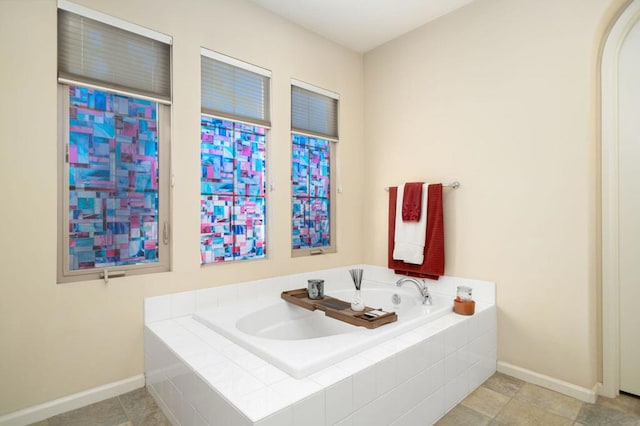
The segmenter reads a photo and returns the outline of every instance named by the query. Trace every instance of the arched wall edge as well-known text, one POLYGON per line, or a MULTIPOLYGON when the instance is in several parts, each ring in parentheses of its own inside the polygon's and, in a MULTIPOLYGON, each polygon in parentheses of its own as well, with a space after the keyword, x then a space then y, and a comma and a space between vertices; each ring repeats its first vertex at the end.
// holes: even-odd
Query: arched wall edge
POLYGON ((618 70, 620 51, 630 30, 640 22, 640 0, 632 0, 618 17, 605 38, 602 51, 600 75, 601 107, 601 150, 602 236, 602 358, 603 366, 601 394, 608 397, 615 397, 619 392, 619 345, 620 341, 619 330, 619 199, 618 132, 618 70))

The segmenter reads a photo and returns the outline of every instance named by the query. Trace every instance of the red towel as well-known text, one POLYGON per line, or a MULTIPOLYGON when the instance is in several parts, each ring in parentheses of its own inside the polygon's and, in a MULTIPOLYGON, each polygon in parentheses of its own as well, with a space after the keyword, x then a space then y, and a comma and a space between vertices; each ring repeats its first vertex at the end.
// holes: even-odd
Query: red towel
POLYGON ((397 193, 397 187, 390 187, 389 192, 388 244, 388 267, 396 273, 421 278, 437 279, 444 274, 445 259, 444 256, 444 231, 443 216, 442 193, 442 184, 433 184, 428 186, 427 222, 426 237, 424 252, 424 262, 420 265, 410 264, 393 259, 395 224, 397 193))
POLYGON ((402 218, 403 222, 418 222, 421 216, 422 192, 423 182, 413 182, 404 184, 404 189, 402 203, 402 218))

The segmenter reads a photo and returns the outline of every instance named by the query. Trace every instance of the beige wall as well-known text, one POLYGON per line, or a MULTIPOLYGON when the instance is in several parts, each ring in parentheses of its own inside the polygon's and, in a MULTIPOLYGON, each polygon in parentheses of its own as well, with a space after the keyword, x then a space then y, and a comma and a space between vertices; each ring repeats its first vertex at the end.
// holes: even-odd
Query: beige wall
POLYGON ((357 160, 363 148, 363 56, 331 43, 267 13, 242 0, 171 1, 133 0, 83 0, 78 3, 173 36, 173 76, 174 88, 172 161, 176 184, 173 194, 173 272, 113 280, 107 285, 98 281, 56 285, 56 2, 52 0, 0 0, 0 91, 4 100, 0 104, 0 179, 3 183, 0 228, 0 415, 143 373, 142 322, 143 297, 355 263, 362 260, 362 225, 359 192, 363 184, 363 163, 357 160), (269 194, 269 260, 248 263, 199 267, 199 92, 200 45, 272 70, 272 132, 269 140, 270 174, 277 190, 269 194), (289 184, 290 180, 289 85, 292 77, 338 92, 341 96, 341 162, 350 166, 342 168, 343 193, 338 196, 338 254, 291 259, 290 254, 289 184))
MULTIPOLYGON (((365 136, 368 145, 366 191, 370 198, 372 214, 365 217, 366 228, 386 229, 386 186, 407 180, 461 181, 460 190, 445 190, 447 274, 497 281, 499 360, 590 389, 599 379, 599 216, 599 144, 597 140, 597 72, 599 47, 607 26, 623 0, 479 0, 365 55, 365 136)), ((384 232, 365 234, 365 263, 385 264, 386 238, 384 232)))

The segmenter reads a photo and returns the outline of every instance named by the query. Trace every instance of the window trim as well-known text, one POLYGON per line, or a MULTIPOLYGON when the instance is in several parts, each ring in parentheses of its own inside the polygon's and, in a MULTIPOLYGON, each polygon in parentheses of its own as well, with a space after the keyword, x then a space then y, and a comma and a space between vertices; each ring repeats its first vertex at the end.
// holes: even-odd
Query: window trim
MULTIPOLYGON (((337 253, 337 243, 336 239, 337 233, 336 207, 337 201, 337 157, 338 141, 308 133, 304 133, 292 130, 290 133, 290 153, 289 158, 291 178, 292 180, 292 173, 291 169, 292 165, 293 145, 293 135, 295 134, 310 137, 324 139, 329 142, 330 173, 329 178, 329 199, 330 207, 329 211, 330 243, 328 246, 304 248, 293 248, 292 238, 293 234, 293 227, 291 219, 294 195, 292 193, 290 198, 289 213, 290 222, 289 241, 291 249, 291 257, 293 258, 325 254, 337 253)), ((291 179, 289 185, 291 191, 291 179)))
POLYGON ((100 12, 63 0, 58 0, 58 65, 57 74, 59 83, 84 84, 103 87, 100 89, 128 91, 135 96, 142 95, 146 97, 160 98, 164 103, 172 103, 172 37, 100 12), (143 47, 151 52, 147 59, 160 64, 150 70, 133 61, 130 56, 108 47, 111 43, 122 44, 125 38, 127 42, 135 40, 134 45, 142 43, 143 47), (106 66, 99 71, 106 71, 105 75, 96 71, 91 63, 85 65, 85 59, 92 58, 93 49, 85 50, 84 43, 94 38, 83 33, 92 34, 93 29, 105 38, 104 50, 96 49, 106 66), (138 75, 136 79, 125 83, 119 78, 114 78, 119 73, 138 75), (74 32, 75 25, 89 28, 74 32), (162 52, 165 48, 169 51, 162 52))
POLYGON ((339 142, 340 114, 340 96, 338 93, 298 80, 292 78, 290 87, 291 113, 291 131, 301 135, 325 139, 331 142, 339 142), (312 129, 295 127, 293 121, 294 108, 293 107, 293 86, 300 89, 334 100, 336 102, 335 117, 335 134, 320 132, 312 129))
POLYGON ((269 70, 235 58, 203 47, 201 47, 201 56, 221 62, 225 63, 232 66, 243 69, 247 71, 272 79, 272 72, 269 70))
MULTIPOLYGON (((266 226, 270 221, 270 205, 268 193, 270 192, 270 188, 269 179, 270 175, 269 170, 270 151, 269 144, 271 127, 262 125, 258 123, 252 122, 245 120, 238 120, 218 115, 214 115, 202 112, 200 114, 200 121, 204 117, 246 125, 263 128, 265 131, 265 144, 264 193, 264 202, 265 206, 264 219, 264 236, 265 250, 263 256, 259 257, 246 258, 242 259, 233 259, 228 261, 218 262, 210 262, 206 263, 200 262, 200 267, 207 267, 213 265, 233 264, 237 262, 250 262, 268 260, 270 251, 269 247, 270 235, 270 226, 266 226)), ((203 235, 200 231, 198 239, 203 235)), ((203 142, 200 136, 200 144, 203 142)), ((199 196, 202 197, 202 191, 199 196)), ((221 195, 219 194, 211 194, 214 195, 221 195)))
MULTIPOLYGON (((269 193, 272 189, 270 168, 271 164, 271 142, 272 80, 272 72, 267 69, 206 48, 200 47, 200 63, 202 68, 203 58, 220 62, 258 75, 266 78, 267 83, 263 106, 266 111, 266 119, 262 120, 247 116, 242 116, 222 111, 214 111, 204 107, 201 88, 201 98, 200 121, 203 116, 225 121, 264 128, 265 134, 264 199, 265 207, 264 216, 264 234, 265 250, 264 255, 258 258, 237 259, 221 262, 200 263, 200 268, 215 265, 233 264, 237 262, 247 262, 262 261, 270 259, 271 225, 271 202, 269 193)), ((202 233, 200 231, 198 237, 200 242, 202 233)), ((203 74, 200 77, 202 86, 203 74)), ((200 145, 202 140, 200 134, 200 145)))
MULTIPOLYGON (((229 120, 270 129, 271 127, 271 87, 272 75, 271 71, 229 56, 201 47, 200 64, 201 73, 200 77, 201 81, 201 113, 211 117, 216 117, 225 120, 229 120), (266 84, 262 87, 261 96, 263 112, 262 117, 240 114, 235 111, 235 107, 242 104, 233 102, 234 111, 230 111, 222 109, 216 109, 204 104, 212 99, 204 96, 205 88, 212 90, 216 90, 216 85, 204 84, 212 82, 205 77, 213 78, 213 74, 205 71, 205 64, 215 66, 216 62, 230 67, 244 73, 253 74, 263 79, 266 84)), ((223 82, 234 84, 234 89, 233 94, 235 98, 235 81, 230 81, 223 79, 216 82, 223 82)))
POLYGON ((58 0, 57 8, 69 12, 115 27, 120 29, 170 45, 172 44, 172 37, 168 35, 159 32, 118 18, 65 0, 58 0))
MULTIPOLYGON (((58 188, 57 265, 57 284, 100 279, 108 280, 103 277, 104 271, 109 271, 110 276, 115 277, 121 271, 127 276, 152 273, 166 272, 171 270, 171 219, 172 189, 170 184, 171 168, 171 113, 170 106, 157 102, 158 142, 158 186, 159 190, 158 229, 158 262, 87 269, 72 271, 69 267, 69 164, 66 157, 69 135, 69 84, 58 84, 58 90, 58 188)), ((126 96, 135 97, 135 95, 120 92, 116 90, 99 89, 126 96)), ((91 85, 77 84, 81 86, 92 88, 91 85)))
MULTIPOLYGON (((337 194, 341 192, 339 180, 340 172, 338 163, 339 159, 338 155, 340 120, 340 97, 339 93, 293 78, 291 78, 289 99, 292 100, 293 86, 336 100, 335 122, 336 132, 335 136, 319 133, 309 130, 294 128, 292 122, 290 133, 290 149, 289 156, 290 178, 289 189, 291 192, 292 170, 293 140, 294 134, 323 139, 329 141, 330 169, 329 185, 330 185, 329 197, 330 207, 329 211, 330 241, 330 246, 308 248, 302 248, 294 249, 292 244, 293 230, 292 220, 293 194, 290 192, 289 217, 290 222, 289 241, 292 258, 299 257, 323 254, 338 253, 337 230, 338 226, 337 213, 337 194)), ((293 105, 290 103, 290 116, 293 115, 293 105)))

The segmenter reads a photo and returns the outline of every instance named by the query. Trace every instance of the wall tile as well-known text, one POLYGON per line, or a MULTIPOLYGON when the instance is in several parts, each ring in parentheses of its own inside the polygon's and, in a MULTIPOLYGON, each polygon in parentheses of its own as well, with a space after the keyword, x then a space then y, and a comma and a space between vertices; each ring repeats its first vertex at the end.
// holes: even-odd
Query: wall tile
POLYGON ((335 426, 353 426, 353 419, 355 415, 352 415, 342 420, 335 424, 335 426))
POLYGON ((444 333, 441 332, 436 334, 430 339, 431 349, 432 350, 430 359, 434 365, 445 358, 446 353, 446 349, 444 341, 444 333))
POLYGON ((292 408, 287 408, 285 409, 273 414, 268 417, 257 422, 255 426, 295 426, 293 422, 293 412, 292 408))
POLYGON ((237 286, 233 284, 227 285, 216 287, 217 292, 216 293, 218 302, 218 306, 224 306, 224 305, 236 302, 238 299, 237 293, 238 294, 237 286))
POLYGON ((311 396, 297 403, 292 407, 293 413, 293 425, 318 426, 325 426, 325 392, 317 392, 311 396))
POLYGON ((212 426, 196 411, 195 410, 194 417, 194 426, 212 426))
POLYGON ((325 393, 326 415, 326 424, 331 425, 348 416, 353 410, 353 382, 351 376, 326 388, 325 393))
POLYGON ((431 367, 431 348, 427 341, 423 341, 398 353, 396 356, 397 362, 397 369, 398 383, 405 382, 427 368, 431 367))
POLYGON ((398 385, 397 360, 397 356, 392 356, 375 364, 374 367, 375 379, 376 397, 388 392, 396 386, 398 385))
POLYGON ((322 386, 327 387, 331 386, 335 384, 348 378, 351 379, 351 374, 344 370, 336 366, 330 366, 308 377, 312 380, 322 386))
POLYGON ((293 403, 298 400, 312 395, 317 392, 323 392, 322 387, 316 383, 308 379, 297 380, 287 376, 288 377, 269 386, 270 388, 284 397, 293 403))
POLYGON ((167 295, 168 296, 158 296, 145 298, 144 305, 144 323, 147 324, 158 321, 169 319, 171 316, 171 296, 167 295))
POLYGON ((445 341, 445 353, 448 355, 457 350, 466 344, 467 344, 469 339, 468 334, 468 321, 462 321, 452 325, 450 328, 449 328, 443 332, 445 341))
POLYGON ((353 404, 355 410, 374 400, 377 395, 375 366, 373 366, 357 373, 353 377, 353 404))
POLYGON ((195 307, 196 311, 200 311, 216 307, 218 304, 218 296, 217 287, 213 287, 195 291, 195 307))
POLYGON ((398 418, 402 414, 399 408, 398 403, 399 393, 391 392, 390 393, 376 399, 355 412, 353 418, 353 426, 360 426, 383 425, 388 425, 398 418))
POLYGON ((183 397, 180 413, 177 417, 182 425, 192 425, 196 423, 195 418, 195 414, 196 414, 195 410, 191 404, 189 404, 183 397))
POLYGON ((239 397, 234 398, 234 402, 237 408, 249 418, 254 421, 259 421, 268 418, 274 413, 282 411, 288 411, 288 414, 282 413, 278 418, 288 418, 292 419, 292 414, 290 404, 290 400, 268 388, 264 387, 239 397))
POLYGON ((192 315, 195 310, 195 292, 190 291, 188 292, 177 293, 171 295, 171 317, 176 318, 188 315, 192 315))
POLYGON ((430 383, 432 383, 432 391, 434 391, 441 387, 445 386, 445 380, 444 361, 440 361, 432 366, 428 371, 430 379, 430 383))

